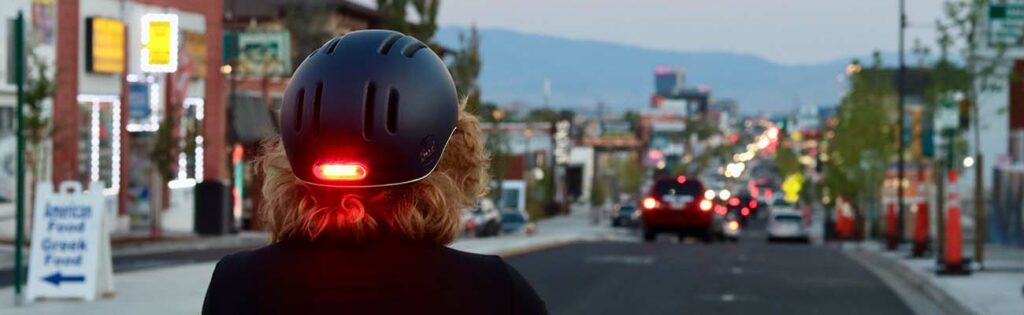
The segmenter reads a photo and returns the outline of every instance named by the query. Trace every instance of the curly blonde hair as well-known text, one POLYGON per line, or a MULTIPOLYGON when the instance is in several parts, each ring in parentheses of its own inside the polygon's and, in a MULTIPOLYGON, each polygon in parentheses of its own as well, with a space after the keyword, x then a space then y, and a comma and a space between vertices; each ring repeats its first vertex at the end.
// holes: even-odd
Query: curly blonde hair
POLYGON ((438 244, 449 244, 460 232, 460 209, 472 206, 476 199, 487 193, 488 187, 487 167, 489 160, 481 142, 478 118, 460 110, 457 126, 435 170, 426 178, 413 183, 390 187, 349 189, 316 187, 305 183, 295 177, 279 138, 264 145, 264 154, 257 160, 257 168, 264 172, 265 180, 262 189, 264 198, 261 208, 264 226, 270 231, 273 243, 293 238, 313 240, 326 235, 356 242, 375 238, 387 234, 394 234, 409 239, 429 241, 438 244))

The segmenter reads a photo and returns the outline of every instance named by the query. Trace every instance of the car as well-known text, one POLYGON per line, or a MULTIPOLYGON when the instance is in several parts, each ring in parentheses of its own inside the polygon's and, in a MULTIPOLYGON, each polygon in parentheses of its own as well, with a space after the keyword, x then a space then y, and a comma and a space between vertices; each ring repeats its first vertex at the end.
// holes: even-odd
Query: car
POLYGON ((740 218, 739 218, 733 214, 728 214, 722 222, 721 233, 723 239, 728 240, 734 242, 738 242, 741 230, 740 218))
POLYGON ((534 223, 530 222, 529 217, 525 212, 515 210, 501 211, 501 232, 504 234, 524 234, 531 235, 535 229, 534 223))
POLYGON ((803 215, 799 211, 777 208, 773 208, 769 217, 766 230, 768 242, 772 242, 785 240, 809 242, 809 228, 803 215))
POLYGON ((647 195, 641 202, 642 210, 641 217, 643 241, 653 242, 659 233, 673 233, 682 238, 686 236, 697 236, 705 242, 711 242, 715 232, 713 226, 713 201, 704 198, 705 190, 703 184, 697 179, 691 179, 683 176, 663 177, 656 180, 651 186, 647 195))
POLYGON ((494 202, 489 199, 479 199, 475 207, 463 209, 462 219, 466 233, 472 236, 478 237, 497 236, 501 231, 501 216, 499 210, 495 207, 494 202))
POLYGON ((460 213, 460 217, 462 229, 461 235, 464 237, 471 237, 476 235, 476 222, 472 208, 463 208, 460 213))
POLYGON ((781 211, 785 212, 790 211, 796 211, 796 205, 785 200, 781 198, 778 198, 771 201, 771 211, 781 211))
POLYGON ((611 221, 612 227, 631 227, 636 226, 639 222, 640 213, 638 210, 636 205, 632 204, 625 204, 612 211, 611 221))
POLYGON ((749 218, 754 215, 751 205, 750 199, 746 198, 742 195, 734 195, 725 200, 724 202, 728 215, 733 216, 740 224, 745 226, 747 223, 749 218))

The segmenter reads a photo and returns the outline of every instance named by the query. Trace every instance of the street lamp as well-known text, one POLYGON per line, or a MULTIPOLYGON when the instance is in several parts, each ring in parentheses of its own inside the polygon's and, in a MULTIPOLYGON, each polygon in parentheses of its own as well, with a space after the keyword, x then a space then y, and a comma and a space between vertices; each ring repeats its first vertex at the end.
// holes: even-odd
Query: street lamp
POLYGON ((492 111, 492 118, 493 118, 495 122, 500 122, 505 116, 505 111, 502 109, 496 109, 492 111))
POLYGON ((968 156, 964 158, 962 163, 965 168, 970 168, 975 165, 975 161, 974 157, 970 156, 968 156))

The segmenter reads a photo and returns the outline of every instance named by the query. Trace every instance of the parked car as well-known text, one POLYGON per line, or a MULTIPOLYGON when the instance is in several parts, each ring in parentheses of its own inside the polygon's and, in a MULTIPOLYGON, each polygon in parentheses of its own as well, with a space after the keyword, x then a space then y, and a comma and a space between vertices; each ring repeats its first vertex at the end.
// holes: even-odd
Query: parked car
POLYGON ((491 199, 480 199, 475 207, 464 209, 462 216, 464 229, 468 235, 479 237, 496 236, 501 232, 502 226, 501 215, 491 199))
POLYGON ((639 222, 640 213, 635 204, 625 204, 620 206, 619 206, 612 212, 611 219, 611 223, 613 227, 631 227, 636 226, 639 222))
POLYGON ((535 224, 530 221, 528 215, 524 212, 516 210, 509 211, 501 211, 501 230, 503 234, 524 234, 531 235, 535 229, 535 224))
POLYGON ((773 242, 783 240, 789 240, 807 242, 809 241, 809 229, 802 214, 798 211, 773 208, 767 224, 767 238, 768 242, 773 242))
POLYGON ((640 216, 642 224, 644 242, 653 242, 659 233, 671 233, 676 234, 681 238, 687 236, 696 236, 707 242, 712 241, 714 237, 712 201, 704 198, 705 190, 703 185, 698 179, 690 179, 684 176, 659 178, 655 181, 646 197, 642 201, 643 212, 640 216))

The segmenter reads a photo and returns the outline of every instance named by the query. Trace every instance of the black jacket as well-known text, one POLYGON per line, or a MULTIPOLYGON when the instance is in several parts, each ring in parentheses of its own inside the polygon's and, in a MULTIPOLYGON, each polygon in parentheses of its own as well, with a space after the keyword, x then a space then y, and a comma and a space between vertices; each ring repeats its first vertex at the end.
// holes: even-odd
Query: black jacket
POLYGON ((329 240, 306 241, 296 240, 284 241, 255 250, 225 256, 216 266, 203 304, 203 314, 546 314, 544 303, 518 272, 499 257, 466 253, 431 243, 386 238, 357 245, 329 240))

